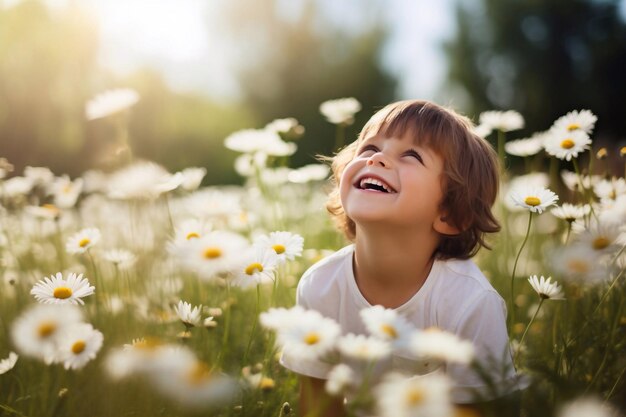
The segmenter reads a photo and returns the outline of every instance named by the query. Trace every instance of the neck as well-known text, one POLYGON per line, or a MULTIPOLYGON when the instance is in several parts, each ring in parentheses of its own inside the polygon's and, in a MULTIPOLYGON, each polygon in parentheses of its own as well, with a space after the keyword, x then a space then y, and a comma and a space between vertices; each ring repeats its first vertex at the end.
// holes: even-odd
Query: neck
POLYGON ((433 254, 440 239, 434 230, 425 232, 410 230, 391 230, 387 227, 383 228, 361 227, 357 226, 354 263, 353 268, 357 284, 362 294, 371 305, 380 304, 389 308, 395 308, 405 303, 422 287, 427 278, 434 260, 433 254))

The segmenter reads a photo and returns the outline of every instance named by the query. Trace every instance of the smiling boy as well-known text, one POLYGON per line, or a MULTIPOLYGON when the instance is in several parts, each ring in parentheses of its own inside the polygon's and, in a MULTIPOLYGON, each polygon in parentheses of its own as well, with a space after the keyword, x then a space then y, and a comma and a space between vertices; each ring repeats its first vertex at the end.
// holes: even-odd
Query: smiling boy
MULTIPOLYGON (((308 309, 314 309, 338 322, 343 333, 367 334, 358 311, 379 304, 403 315, 418 329, 436 327, 474 342, 477 362, 486 369, 493 386, 469 367, 460 365, 439 366, 452 380, 452 400, 457 404, 469 404, 508 394, 519 388, 509 352, 505 303, 470 258, 482 247, 486 247, 485 234, 498 231, 500 227, 491 210, 498 191, 498 165, 495 153, 488 143, 473 133, 471 121, 459 114, 427 101, 413 100, 390 104, 375 114, 364 127, 357 140, 339 152, 332 163, 335 188, 331 193, 327 207, 339 227, 353 243, 313 266, 303 276, 297 289, 297 304, 308 309)), ((324 391, 324 382, 333 364, 325 361, 296 361, 284 356, 281 362, 288 368, 302 375, 301 396, 302 415, 313 410, 325 416, 340 416, 344 413, 341 399, 332 399, 324 391)), ((389 361, 378 365, 381 372, 420 368, 424 374, 437 370, 436 364, 418 364, 396 352, 389 361)))

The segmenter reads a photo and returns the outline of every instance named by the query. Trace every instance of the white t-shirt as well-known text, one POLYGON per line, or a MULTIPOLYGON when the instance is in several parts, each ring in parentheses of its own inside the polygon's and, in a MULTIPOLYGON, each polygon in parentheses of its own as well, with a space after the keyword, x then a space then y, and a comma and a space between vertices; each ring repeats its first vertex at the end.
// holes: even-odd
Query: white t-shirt
MULTIPOLYGON (((453 384, 451 393, 453 402, 461 404, 484 400, 503 395, 522 388, 512 363, 506 326, 506 308, 503 300, 471 260, 435 260, 425 283, 413 297, 395 310, 404 316, 418 329, 434 327, 453 333, 462 338, 473 342, 477 361, 485 366, 494 384, 490 387, 471 367, 459 365, 444 366, 433 361, 418 361, 395 352, 389 360, 376 364, 378 373, 389 371, 420 375, 436 371, 445 371, 451 379, 453 384)), ((359 314, 360 310, 371 306, 361 293, 356 283, 353 270, 354 245, 349 245, 317 263, 307 270, 299 282, 297 290, 297 304, 304 308, 317 310, 324 316, 339 322, 343 333, 368 334, 359 314)), ((335 363, 321 360, 304 361, 283 355, 281 359, 283 366, 299 374, 325 380, 335 363)))

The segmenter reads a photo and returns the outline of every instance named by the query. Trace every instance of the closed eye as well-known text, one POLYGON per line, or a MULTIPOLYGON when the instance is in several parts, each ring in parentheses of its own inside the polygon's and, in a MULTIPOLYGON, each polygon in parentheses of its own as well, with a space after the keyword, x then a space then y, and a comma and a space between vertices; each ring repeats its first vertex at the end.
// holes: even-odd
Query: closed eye
POLYGON ((416 151, 412 149, 406 151, 404 155, 413 157, 419 161, 423 166, 424 164, 424 163, 422 158, 420 154, 416 151))
POLYGON ((370 144, 365 146, 359 150, 359 155, 362 155, 367 152, 371 152, 375 153, 379 152, 379 149, 375 146, 370 144))

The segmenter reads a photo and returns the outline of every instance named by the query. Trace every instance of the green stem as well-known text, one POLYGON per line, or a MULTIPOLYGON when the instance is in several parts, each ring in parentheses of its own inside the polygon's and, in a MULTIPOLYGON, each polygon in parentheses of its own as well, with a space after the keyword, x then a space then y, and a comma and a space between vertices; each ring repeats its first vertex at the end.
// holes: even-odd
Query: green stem
POLYGON ((525 337, 528 331, 536 317, 545 299, 545 298, 541 297, 540 302, 536 310, 523 333, 519 343, 519 346, 515 354, 514 362, 516 363, 520 352, 522 348, 525 337))
POLYGON ((505 143, 505 135, 503 131, 498 129, 497 134, 497 143, 498 155, 502 165, 502 171, 506 171, 506 159, 505 161, 506 156, 504 147, 505 143))
POLYGON ((226 350, 228 342, 230 329, 231 311, 230 294, 230 283, 228 280, 226 284, 227 293, 226 302, 227 302, 224 313, 224 331, 222 337, 222 345, 216 361, 220 366, 223 359, 226 350))
POLYGON ((514 298, 515 294, 514 289, 514 285, 515 275, 519 259, 523 249, 528 239, 530 233, 532 221, 533 213, 531 210, 529 213, 529 219, 526 234, 519 250, 516 257, 511 277, 511 283, 510 287, 511 293, 510 292, 511 302, 511 329, 515 322, 515 307, 514 298))
POLYGON ((626 367, 624 367, 620 373, 618 377, 612 387, 608 394, 605 397, 605 403, 610 399, 613 393, 618 385, 626 370, 626 367))
POLYGON ((599 376, 603 371, 607 361, 610 349, 612 348, 616 329, 620 320, 623 307, 624 303, 624 298, 622 297, 614 320, 611 328, 611 332, 608 343, 607 343, 604 355, 601 363, 589 384, 586 388, 583 395, 585 395, 594 384, 599 376))
POLYGON ((258 321, 259 312, 260 298, 260 284, 257 284, 256 289, 256 293, 257 297, 256 300, 255 313, 252 330, 251 330, 247 346, 246 351, 244 355, 242 366, 246 366, 250 350, 256 329, 258 321))

